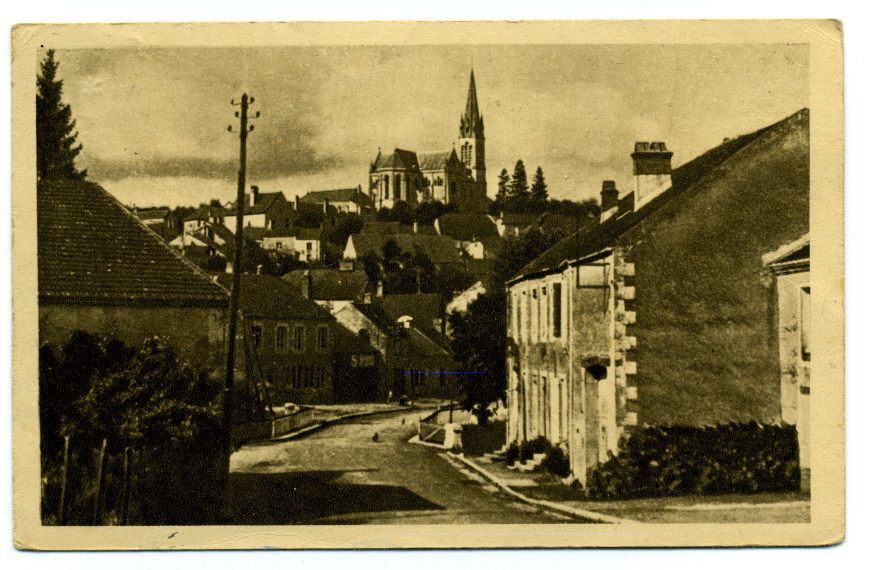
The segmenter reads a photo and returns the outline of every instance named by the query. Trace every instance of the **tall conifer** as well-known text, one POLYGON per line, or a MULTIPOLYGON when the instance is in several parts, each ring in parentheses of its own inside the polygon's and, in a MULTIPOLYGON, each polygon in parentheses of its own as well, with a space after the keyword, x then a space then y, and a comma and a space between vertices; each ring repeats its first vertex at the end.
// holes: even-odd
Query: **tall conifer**
POLYGON ((54 60, 54 50, 49 50, 41 65, 41 70, 37 80, 36 114, 37 164, 37 174, 39 179, 60 178, 84 179, 87 174, 86 170, 78 170, 75 165, 75 159, 82 150, 82 144, 75 144, 78 134, 75 130, 76 123, 72 116, 70 106, 63 103, 62 96, 63 81, 57 78, 58 63, 54 60))

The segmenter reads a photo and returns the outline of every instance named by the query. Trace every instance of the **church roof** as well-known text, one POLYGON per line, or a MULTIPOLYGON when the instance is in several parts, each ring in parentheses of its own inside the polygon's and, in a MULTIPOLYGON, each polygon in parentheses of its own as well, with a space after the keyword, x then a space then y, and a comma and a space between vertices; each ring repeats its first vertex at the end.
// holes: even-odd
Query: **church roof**
POLYGON ((431 151, 418 153, 418 160, 420 169, 424 171, 429 170, 437 170, 442 169, 449 163, 451 156, 455 154, 455 149, 451 149, 444 151, 431 151))
POLYGON ((372 165, 372 171, 387 169, 420 170, 417 154, 413 151, 395 148, 393 153, 389 154, 385 154, 379 153, 372 165))

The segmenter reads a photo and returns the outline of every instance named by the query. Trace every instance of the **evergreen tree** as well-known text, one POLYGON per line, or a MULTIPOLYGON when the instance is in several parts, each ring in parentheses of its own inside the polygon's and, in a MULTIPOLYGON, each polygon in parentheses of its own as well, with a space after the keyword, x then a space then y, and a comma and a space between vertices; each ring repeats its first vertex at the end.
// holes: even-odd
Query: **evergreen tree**
POLYGON ((512 200, 524 201, 528 198, 529 190, 526 171, 523 161, 520 158, 516 163, 511 183, 510 184, 510 191, 509 195, 512 200))
POLYGON ((75 121, 72 117, 70 106, 62 102, 62 80, 56 79, 58 64, 54 59, 54 50, 49 50, 41 65, 41 72, 37 79, 36 116, 37 144, 37 174, 39 179, 56 178, 84 179, 88 172, 78 170, 75 165, 75 159, 82 149, 82 144, 75 145, 78 134, 75 130, 75 121))
POLYGON ((498 177, 498 182, 496 198, 496 202, 502 205, 506 202, 509 194, 510 186, 510 177, 505 167, 501 171, 498 177))
POLYGON ((539 165, 535 173, 531 187, 530 196, 532 201, 543 204, 547 202, 548 198, 548 190, 542 169, 539 165))

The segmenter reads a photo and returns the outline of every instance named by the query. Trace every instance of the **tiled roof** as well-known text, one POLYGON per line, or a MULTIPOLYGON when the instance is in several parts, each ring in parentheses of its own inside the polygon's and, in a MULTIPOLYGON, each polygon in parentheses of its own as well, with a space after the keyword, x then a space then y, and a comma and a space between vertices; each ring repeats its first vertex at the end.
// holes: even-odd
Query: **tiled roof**
POLYGON ((37 189, 38 286, 40 303, 61 304, 200 306, 225 306, 228 302, 228 291, 212 281, 207 274, 175 252, 170 246, 102 188, 94 183, 79 181, 39 182, 37 189))
POLYGON ((306 241, 321 241, 321 230, 316 228, 294 228, 291 233, 296 239, 306 241))
POLYGON ((389 235, 412 232, 412 227, 403 226, 398 222, 387 222, 365 221, 360 233, 365 234, 389 235))
POLYGON ((353 354, 370 354, 374 355, 379 354, 377 350, 367 342, 341 325, 334 327, 333 333, 334 345, 334 351, 338 353, 353 354))
POLYGON ((392 154, 383 154, 379 153, 372 165, 372 170, 391 169, 419 170, 420 168, 416 153, 412 151, 396 148, 392 154))
POLYGON ((166 218, 171 211, 167 208, 136 209, 134 207, 133 212, 140 220, 162 220, 166 218))
POLYGON ((672 187, 637 210, 633 209, 633 193, 619 200, 619 213, 598 225, 590 225, 565 238, 521 269, 510 281, 514 282, 534 275, 550 272, 568 262, 593 254, 614 244, 617 239, 667 204, 678 199, 708 175, 712 177, 719 168, 727 168, 727 161, 756 140, 777 129, 802 124, 808 129, 808 110, 805 109, 775 124, 750 134, 730 139, 672 171, 672 187))
POLYGON ((384 332, 390 331, 398 326, 394 319, 385 311, 381 305, 373 303, 354 302, 353 307, 372 322, 378 329, 384 332))
POLYGON ((321 204, 328 200, 331 202, 352 202, 362 206, 371 206, 373 203, 370 197, 360 191, 358 187, 350 188, 316 191, 309 192, 304 196, 300 198, 300 203, 317 204, 321 204))
POLYGON ((434 320, 441 317, 442 307, 442 301, 440 295, 435 293, 429 294, 423 293, 419 294, 397 294, 384 296, 379 301, 384 309, 394 320, 404 316, 410 316, 414 319, 413 324, 420 327, 431 327, 434 320))
POLYGON ((328 301, 346 300, 351 301, 361 301, 364 296, 368 283, 368 276, 361 268, 350 271, 342 271, 332 268, 315 268, 307 270, 300 269, 292 271, 283 276, 282 278, 301 292, 305 276, 305 272, 309 270, 312 282, 311 295, 313 300, 328 301))
MULTIPOLYGON (((431 327, 417 326, 415 321, 407 331, 407 337, 411 343, 410 355, 415 357, 438 356, 444 356, 449 355, 448 340, 431 327)), ((372 303, 353 303, 354 307, 374 324, 380 331, 389 332, 402 333, 401 325, 385 311, 380 302, 372 303)))
POLYGON ((455 149, 452 149, 444 151, 437 151, 421 152, 417 153, 419 168, 424 171, 431 170, 442 170, 448 163, 452 155, 455 155, 455 149))
POLYGON ((454 263, 461 263, 461 258, 457 249, 455 240, 445 236, 416 234, 379 235, 361 234, 350 235, 358 259, 370 252, 383 256, 383 246, 390 241, 394 241, 402 251, 409 252, 419 251, 426 254, 435 264, 454 263))
POLYGON ((498 237, 498 232, 497 227, 493 220, 488 216, 484 214, 462 213, 449 213, 440 217, 436 222, 441 234, 449 236, 457 240, 464 241, 474 241, 486 237, 498 237))
MULTIPOLYGON (((249 203, 249 195, 245 195, 245 200, 244 215, 255 215, 269 212, 275 205, 282 203, 286 201, 282 192, 259 192, 257 203, 251 206, 249 203)), ((227 215, 233 215, 237 212, 234 204, 226 211, 227 215)))
MULTIPOLYGON (((290 284, 278 277, 269 275, 243 274, 241 278, 240 307, 243 314, 248 317, 290 321, 295 320, 333 320, 329 312, 313 301, 304 297, 301 292, 290 284)), ((221 274, 218 280, 228 288, 231 286, 232 274, 221 274)))

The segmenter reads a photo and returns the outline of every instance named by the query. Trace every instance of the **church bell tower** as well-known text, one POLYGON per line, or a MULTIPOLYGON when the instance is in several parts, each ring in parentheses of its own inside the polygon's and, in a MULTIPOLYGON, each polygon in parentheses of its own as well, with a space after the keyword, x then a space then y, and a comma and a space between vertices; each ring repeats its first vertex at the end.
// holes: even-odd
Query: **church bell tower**
POLYGON ((469 171, 474 184, 475 195, 478 200, 485 199, 487 187, 486 180, 484 123, 483 118, 480 114, 478 105, 474 73, 471 69, 470 80, 465 111, 460 120, 460 137, 458 141, 458 151, 460 159, 469 171))

